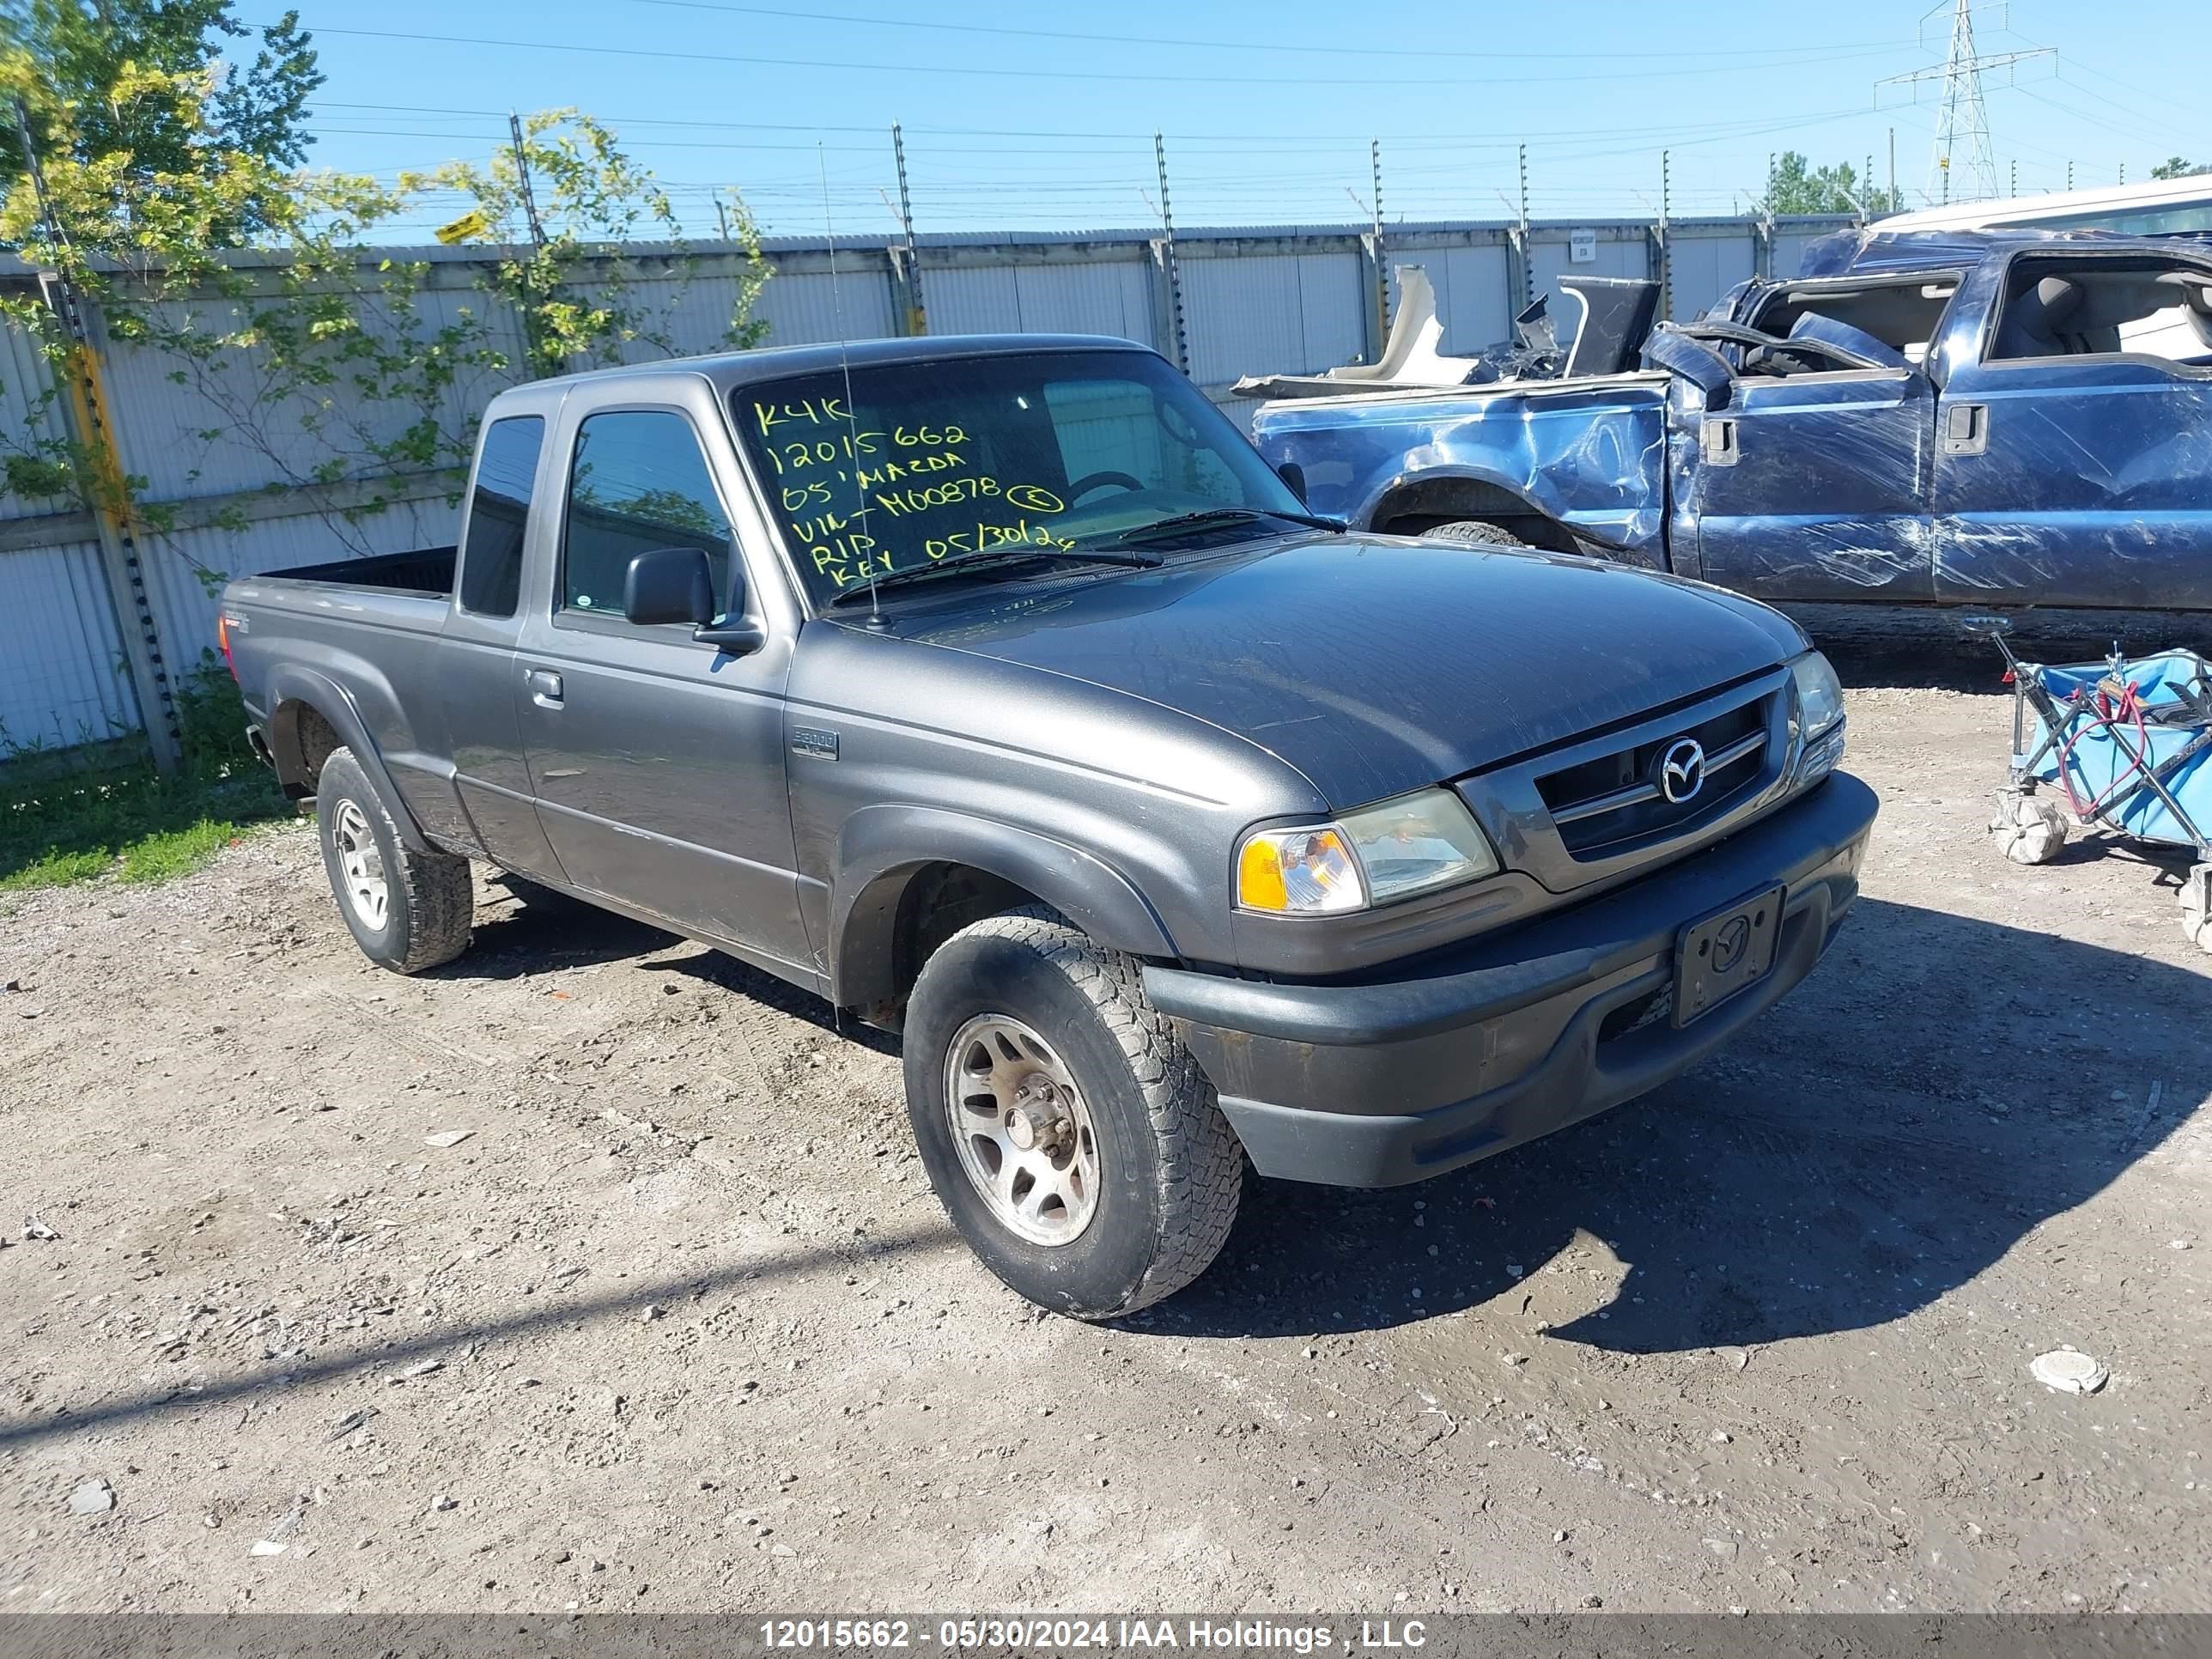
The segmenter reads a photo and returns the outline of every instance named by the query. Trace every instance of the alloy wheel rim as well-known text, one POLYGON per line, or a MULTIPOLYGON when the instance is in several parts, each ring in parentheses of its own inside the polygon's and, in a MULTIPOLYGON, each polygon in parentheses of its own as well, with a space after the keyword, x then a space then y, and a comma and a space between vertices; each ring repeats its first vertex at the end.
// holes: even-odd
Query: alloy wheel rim
POLYGON ((380 849, 362 811, 355 802, 341 800, 333 817, 332 836, 342 875, 342 891, 349 908, 367 927, 380 931, 385 926, 389 908, 389 888, 380 849))
POLYGON ((1094 1126, 1083 1097, 1064 1060, 1032 1028, 1007 1014, 988 1013, 970 1018, 955 1033, 946 1052, 945 1096, 951 1133, 963 1171, 1000 1224, 1030 1243, 1054 1248, 1072 1243, 1084 1233, 1096 1213, 1100 1189, 1099 1157, 1094 1126))

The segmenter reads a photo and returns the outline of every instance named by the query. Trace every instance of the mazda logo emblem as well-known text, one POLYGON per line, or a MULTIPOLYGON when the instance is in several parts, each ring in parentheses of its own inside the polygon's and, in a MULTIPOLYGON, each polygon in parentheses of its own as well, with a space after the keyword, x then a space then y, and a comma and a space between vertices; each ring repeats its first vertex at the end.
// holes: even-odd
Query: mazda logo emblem
POLYGON ((1752 929, 1749 919, 1738 915, 1724 925, 1715 939, 1711 959, 1712 970, 1719 975, 1731 972, 1743 958, 1751 940, 1752 929))
POLYGON ((1705 775, 1705 755, 1699 742, 1686 738, 1674 742, 1662 753, 1658 781, 1664 798, 1671 804, 1683 805, 1695 798, 1702 788, 1705 775))

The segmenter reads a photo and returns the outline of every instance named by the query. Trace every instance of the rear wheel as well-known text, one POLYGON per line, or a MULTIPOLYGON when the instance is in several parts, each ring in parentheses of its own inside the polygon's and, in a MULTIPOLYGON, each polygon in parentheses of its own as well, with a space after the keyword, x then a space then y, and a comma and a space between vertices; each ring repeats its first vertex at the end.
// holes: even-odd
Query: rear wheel
POLYGON ((390 810, 349 749, 339 746, 325 758, 318 782, 316 816, 325 867, 342 916, 365 955, 380 965, 403 975, 417 973, 452 960, 467 948, 473 916, 473 889, 469 861, 455 855, 408 848, 390 810))
POLYGON ((908 1005, 903 1037, 908 1112, 925 1166, 951 1219, 985 1265, 1018 1293, 1053 1310, 1090 1320, 1125 1316, 1169 1296, 1196 1279, 1217 1255, 1231 1231, 1242 1188, 1243 1154, 1202 1073, 1144 995, 1134 961, 1096 945, 1054 912, 1031 908, 981 921, 953 935, 925 964, 908 1005))

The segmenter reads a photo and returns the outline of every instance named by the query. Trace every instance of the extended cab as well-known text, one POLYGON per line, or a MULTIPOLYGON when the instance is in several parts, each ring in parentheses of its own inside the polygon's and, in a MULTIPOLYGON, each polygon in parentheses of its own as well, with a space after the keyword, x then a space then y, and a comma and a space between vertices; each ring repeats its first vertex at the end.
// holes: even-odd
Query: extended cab
POLYGON ((2212 611, 2212 251, 2185 239, 1850 234, 1808 252, 1808 265, 1832 274, 1741 284, 1697 323, 1658 328, 1645 348, 1648 370, 1548 381, 1275 400, 1258 410, 1254 431, 1263 454, 1302 477, 1310 504, 1365 529, 1510 538, 1697 577, 1775 604, 2044 607, 2166 613, 2212 611))
POLYGON ((1711 1050, 1809 972, 1850 904, 1875 805, 1866 787, 1838 771, 1844 721, 1833 673, 1787 619, 1719 591, 1592 561, 1356 534, 1311 515, 1224 416, 1158 355, 1117 341, 1001 337, 763 351, 590 374, 507 392, 487 410, 459 546, 235 580, 222 597, 224 637, 257 736, 289 793, 313 799, 339 912, 370 958, 404 973, 448 962, 468 943, 475 860, 711 945, 902 1035, 908 1108, 922 1158, 953 1221, 989 1266, 1025 1296, 1084 1317, 1127 1313, 1189 1282, 1224 1243, 1244 1173, 1378 1186, 1451 1170, 1644 1092, 1711 1050))

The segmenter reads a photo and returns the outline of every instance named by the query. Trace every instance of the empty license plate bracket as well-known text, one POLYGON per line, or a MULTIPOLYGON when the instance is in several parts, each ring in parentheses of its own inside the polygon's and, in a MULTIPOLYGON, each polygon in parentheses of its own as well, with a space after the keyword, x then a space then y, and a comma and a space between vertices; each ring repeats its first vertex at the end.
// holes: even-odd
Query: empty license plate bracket
POLYGON ((1784 888, 1778 885, 1741 900, 1685 927, 1677 944, 1673 1017, 1677 1026, 1686 1025, 1765 977, 1773 966, 1784 900, 1784 888))

